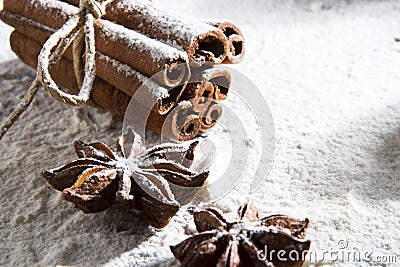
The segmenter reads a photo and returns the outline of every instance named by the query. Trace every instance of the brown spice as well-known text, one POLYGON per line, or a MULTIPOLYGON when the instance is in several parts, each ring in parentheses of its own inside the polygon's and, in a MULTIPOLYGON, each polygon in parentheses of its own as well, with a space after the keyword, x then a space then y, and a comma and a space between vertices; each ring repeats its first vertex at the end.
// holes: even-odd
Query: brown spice
POLYGON ((183 266, 268 266, 289 267, 302 265, 305 256, 310 247, 310 241, 305 239, 305 233, 309 222, 308 219, 300 220, 283 215, 274 215, 261 218, 258 209, 248 203, 244 203, 238 210, 239 220, 232 222, 228 222, 218 210, 213 208, 209 208, 194 212, 194 220, 199 233, 170 248, 176 259, 180 261, 183 266), (287 262, 278 258, 276 253, 272 254, 271 251, 285 251, 287 262), (301 257, 298 258, 288 256, 290 252, 301 257))
POLYGON ((117 146, 118 153, 114 153, 108 146, 99 142, 88 144, 79 141, 75 141, 75 149, 79 159, 60 167, 44 171, 42 175, 54 188, 62 192, 63 198, 75 204, 77 208, 86 213, 90 213, 103 211, 117 203, 121 204, 155 227, 160 228, 165 227, 178 210, 181 202, 188 202, 195 192, 195 187, 201 186, 208 176, 208 171, 196 172, 189 169, 194 157, 194 150, 199 141, 194 141, 178 144, 162 144, 146 150, 137 134, 130 130, 126 134, 119 138, 117 146), (182 192, 192 192, 189 196, 182 192), (126 144, 130 144, 129 149, 126 144))

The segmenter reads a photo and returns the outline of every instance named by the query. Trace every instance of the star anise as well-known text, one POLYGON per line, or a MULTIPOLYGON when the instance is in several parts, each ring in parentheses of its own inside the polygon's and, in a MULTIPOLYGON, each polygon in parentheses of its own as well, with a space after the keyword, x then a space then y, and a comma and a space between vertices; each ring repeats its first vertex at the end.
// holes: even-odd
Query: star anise
POLYGON ((278 267, 301 266, 308 250, 310 246, 310 241, 305 239, 305 233, 309 222, 308 219, 300 220, 283 215, 274 215, 261 218, 258 209, 248 203, 244 203, 238 210, 239 220, 232 222, 228 222, 218 210, 213 208, 209 208, 194 212, 194 220, 199 233, 174 246, 170 247, 176 259, 180 261, 183 266, 216 266, 220 267, 253 266, 274 266, 278 267))
POLYGON ((208 171, 196 172, 189 169, 194 158, 194 150, 199 141, 190 141, 178 144, 162 144, 146 150, 142 144, 140 136, 128 129, 128 132, 119 138, 117 144, 117 153, 113 152, 107 145, 99 142, 87 144, 77 140, 74 144, 78 159, 66 165, 57 168, 44 171, 42 175, 54 188, 62 192, 63 198, 73 203, 81 210, 86 213, 101 212, 118 203, 122 204, 127 208, 154 226, 160 228, 164 227, 178 210, 181 204, 189 201, 198 187, 202 185, 208 176, 208 171))

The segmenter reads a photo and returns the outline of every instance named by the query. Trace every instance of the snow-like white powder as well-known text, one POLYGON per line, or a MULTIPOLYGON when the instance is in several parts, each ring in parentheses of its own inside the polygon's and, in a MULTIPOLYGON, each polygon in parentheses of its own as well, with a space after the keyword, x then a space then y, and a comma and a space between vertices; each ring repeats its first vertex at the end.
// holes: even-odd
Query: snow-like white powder
MULTIPOLYGON (((282 213, 301 218, 308 217, 310 221, 308 235, 312 242, 312 250, 319 254, 337 249, 339 240, 346 240, 349 248, 343 252, 370 252, 377 256, 399 256, 400 156, 400 98, 399 89, 400 43, 393 40, 400 36, 399 19, 400 2, 396 0, 381 1, 303 0, 264 1, 252 0, 246 1, 178 0, 158 1, 159 4, 178 13, 204 20, 211 18, 229 19, 241 27, 246 39, 246 57, 240 65, 234 66, 256 84, 268 101, 275 120, 276 138, 276 155, 271 171, 262 187, 251 196, 264 215, 282 213)), ((62 199, 59 192, 50 188, 40 175, 41 171, 61 165, 75 159, 72 141, 79 139, 87 142, 102 141, 112 147, 121 131, 121 123, 108 113, 85 107, 72 108, 54 101, 41 89, 32 105, 0 143, 0 266, 49 266, 62 265, 95 266, 178 266, 167 246, 178 243, 196 231, 192 218, 184 207, 164 230, 158 231, 148 227, 138 219, 117 208, 94 214, 84 214, 62 199)), ((35 72, 14 61, 0 63, 0 118, 4 119, 16 106, 32 80, 35 72)), ((238 207, 247 197, 247 185, 251 177, 246 176, 242 184, 215 204, 233 220, 238 207)), ((385 266, 385 263, 364 262, 324 261, 325 266, 385 266)), ((2 38, 0 44, 0 58, 10 58, 12 53, 2 38)), ((243 140, 255 154, 258 150, 257 141, 243 140)), ((0 22, 0 39, 11 32, 0 22)), ((244 120, 248 130, 254 129, 254 122, 244 120)), ((226 101, 241 111, 243 107, 230 102, 235 100, 229 97, 226 101)), ((221 170, 224 166, 224 161, 215 162, 221 170)), ((249 162, 249 169, 256 169, 255 163, 249 162)), ((397 257, 397 262, 386 266, 397 266, 400 261, 397 257)), ((221 158, 229 162, 229 155, 221 158)))
POLYGON ((215 74, 217 70, 218 72, 218 70, 211 68, 210 69, 206 69, 202 71, 201 76, 202 74, 202 79, 205 80, 210 80, 215 74))
POLYGON ((67 19, 78 12, 78 8, 60 1, 46 0, 31 0, 31 4, 33 4, 35 6, 41 7, 46 9, 48 8, 52 9, 51 8, 61 9, 66 12, 61 12, 60 15, 63 16, 64 19, 67 19))
POLYGON ((132 76, 136 77, 139 81, 143 83, 147 81, 148 79, 149 78, 143 75, 139 72, 134 69, 130 66, 126 64, 124 64, 117 60, 108 56, 98 52, 99 58, 107 62, 111 63, 114 68, 118 70, 118 72, 122 73, 126 76, 132 76))
POLYGON ((173 199, 173 195, 169 187, 169 184, 163 178, 159 179, 154 175, 148 173, 148 174, 141 176, 143 175, 135 175, 134 178, 136 183, 143 188, 143 189, 148 195, 161 202, 171 205, 178 205, 177 201, 173 199))
MULTIPOLYGON (((179 16, 155 7, 147 1, 127 0, 122 0, 118 2, 118 8, 128 11, 131 10, 141 10, 141 20, 153 21, 152 26, 156 31, 162 33, 167 36, 173 36, 185 42, 189 44, 195 41, 196 38, 206 32, 216 30, 212 26, 197 20, 188 19, 184 19, 179 16)), ((165 40, 169 45, 177 46, 175 38, 170 40, 165 40)), ((144 28, 146 24, 139 24, 138 28, 144 32, 148 31, 144 28)))
POLYGON ((150 87, 152 90, 152 94, 159 98, 159 99, 166 98, 170 96, 168 89, 167 89, 164 87, 160 86, 155 83, 152 83, 150 84, 155 86, 150 86, 150 87))
POLYGON ((130 66, 126 64, 121 63, 121 62, 101 53, 97 53, 99 54, 99 58, 108 62, 112 64, 112 66, 118 70, 118 72, 124 73, 125 76, 133 76, 141 82, 145 87, 145 89, 149 90, 150 95, 154 97, 156 99, 161 99, 169 97, 168 89, 160 85, 152 80, 149 80, 149 78, 143 75, 139 72, 134 69, 130 66))
POLYGON ((123 26, 107 21, 103 21, 104 26, 106 26, 102 28, 102 33, 104 33, 107 38, 120 40, 123 39, 133 47, 133 46, 141 49, 141 51, 150 53, 152 58, 157 62, 169 62, 170 59, 177 59, 175 58, 187 59, 187 55, 183 52, 176 49, 170 46, 156 40, 147 37, 134 31, 130 30, 123 26))
POLYGON ((192 102, 188 100, 182 100, 184 101, 180 101, 177 105, 178 107, 183 109, 192 107, 192 102))

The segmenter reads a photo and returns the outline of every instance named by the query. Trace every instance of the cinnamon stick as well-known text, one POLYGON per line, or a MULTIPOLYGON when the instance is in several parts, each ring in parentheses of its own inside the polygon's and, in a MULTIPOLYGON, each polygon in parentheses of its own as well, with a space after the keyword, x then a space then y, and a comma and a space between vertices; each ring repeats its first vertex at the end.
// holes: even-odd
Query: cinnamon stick
MULTIPOLYGON (((161 10, 148 0, 121 0, 113 2, 107 6, 105 18, 141 33, 153 39, 161 40, 174 46, 179 46, 186 50, 191 61, 211 61, 217 63, 221 63, 225 58, 229 49, 228 40, 221 31, 210 25, 203 22, 186 19, 181 18, 167 11, 161 10)), ((78 7, 80 0, 62 0, 78 7)))
MULTIPOLYGON (((95 105, 119 115, 123 115, 130 101, 130 97, 123 92, 108 85, 99 78, 96 78, 94 82, 93 89, 91 95, 91 99, 95 105)), ((36 69, 38 55, 42 47, 41 43, 35 41, 14 30, 10 36, 10 44, 11 48, 14 52, 24 63, 33 68, 36 69)), ((79 88, 74 74, 72 62, 66 59, 62 59, 52 67, 51 72, 52 76, 56 82, 67 88, 73 93, 79 93, 79 88)))
POLYGON ((231 85, 232 78, 230 73, 227 69, 223 68, 219 68, 218 66, 210 66, 206 64, 202 67, 198 68, 193 68, 191 77, 189 83, 197 81, 206 82, 212 83, 214 87, 214 93, 213 98, 218 101, 222 101, 226 99, 230 89, 231 85))
MULTIPOLYGON (((184 67, 188 59, 187 54, 171 46, 150 38, 119 25, 106 20, 98 19, 95 22, 95 35, 96 49, 106 55, 132 67, 141 73, 149 77, 161 71, 164 73, 163 78, 163 82, 168 86, 174 86, 188 79, 189 75, 188 66, 184 67)), ((78 12, 78 8, 63 2, 52 0, 3 0, 3 10, 19 15, 45 25, 51 28, 59 29, 69 18, 78 12)))
POLYGON ((207 109, 206 109, 200 113, 199 112, 200 124, 200 129, 201 131, 205 131, 210 129, 215 126, 218 120, 219 120, 222 115, 222 106, 216 103, 209 105, 207 109))
MULTIPOLYGON (((173 108, 173 107, 178 101, 186 85, 184 84, 170 90, 166 87, 158 84, 152 81, 148 81, 148 77, 142 74, 130 66, 99 52, 97 52, 96 57, 97 75, 101 78, 130 96, 133 96, 141 86, 145 83, 149 93, 144 98, 146 99, 146 103, 153 105, 157 103, 154 110, 161 114, 165 114, 173 108)), ((25 35, 31 37, 42 44, 55 32, 55 29, 46 26, 33 20, 5 11, 0 11, 0 18, 9 25, 25 35)), ((68 59, 73 60, 73 55, 71 49, 68 49, 65 55, 68 59)))
MULTIPOLYGON (((200 121, 198 116, 194 114, 190 114, 188 109, 179 106, 173 110, 169 115, 161 115, 152 111, 148 113, 148 108, 134 99, 132 100, 130 96, 98 77, 95 78, 93 89, 91 98, 95 104, 105 109, 123 116, 126 112, 128 105, 130 101, 136 101, 132 105, 138 106, 143 105, 143 112, 147 112, 148 117, 145 123, 146 128, 159 134, 163 134, 176 140, 189 140, 196 136, 200 130, 200 121)), ((37 57, 42 46, 41 43, 34 40, 14 30, 10 37, 10 44, 12 49, 20 59, 33 68, 37 67, 37 57)), ((75 93, 79 92, 79 88, 74 75, 72 60, 63 57, 57 64, 52 67, 51 73, 55 81, 75 93)), ((141 114, 134 114, 125 118, 136 124, 142 118, 141 114)))
POLYGON ((190 100, 193 106, 193 110, 197 112, 201 112, 202 111, 209 106, 214 96, 214 86, 212 83, 205 81, 206 82, 201 82, 189 83, 186 87, 183 93, 182 98, 182 99, 186 100, 190 100))
POLYGON ((214 26, 221 30, 225 35, 228 39, 229 43, 229 48, 227 53, 227 57, 224 59, 223 63, 228 64, 235 64, 240 63, 243 59, 245 52, 245 40, 243 35, 240 29, 236 25, 231 22, 227 21, 213 21, 208 23, 214 26))
POLYGON ((192 111, 191 106, 180 105, 180 103, 169 113, 165 115, 160 115, 151 111, 149 114, 148 108, 144 105, 137 101, 132 100, 136 102, 129 104, 133 106, 130 110, 129 107, 124 118, 127 122, 141 126, 146 124, 146 128, 175 140, 184 141, 192 139, 198 135, 200 131, 201 123, 198 114, 192 111))

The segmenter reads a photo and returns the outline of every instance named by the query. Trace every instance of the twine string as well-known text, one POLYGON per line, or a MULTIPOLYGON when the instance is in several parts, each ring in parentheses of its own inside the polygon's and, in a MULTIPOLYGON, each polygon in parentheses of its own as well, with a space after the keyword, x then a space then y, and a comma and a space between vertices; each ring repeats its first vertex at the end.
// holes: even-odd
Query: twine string
POLYGON ((95 56, 94 19, 99 19, 104 15, 106 6, 114 0, 97 1, 99 0, 80 0, 80 5, 78 13, 73 16, 45 42, 38 57, 38 64, 35 78, 19 106, 12 112, 1 126, 0 131, 0 140, 23 113, 28 108, 41 85, 44 89, 53 99, 66 104, 74 106, 78 106, 85 103, 89 100, 94 80, 96 75, 95 56), (50 75, 50 68, 59 61, 71 43, 73 47, 74 71, 80 90, 78 95, 68 94, 59 89, 57 85, 50 75), (85 54, 84 61, 81 54, 85 54), (55 48, 54 52, 51 51, 55 48))

